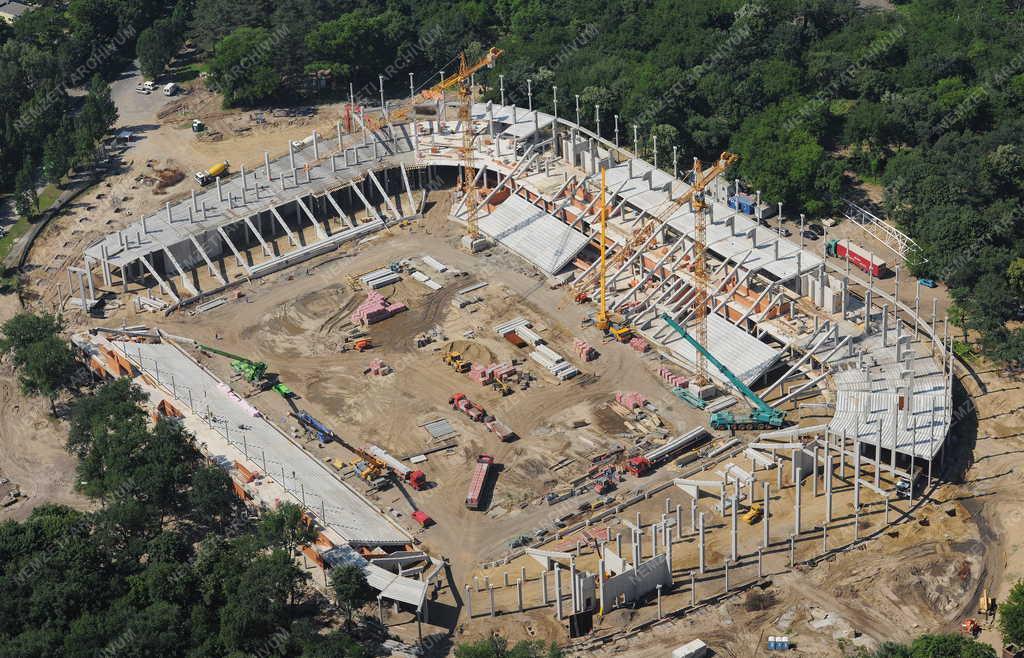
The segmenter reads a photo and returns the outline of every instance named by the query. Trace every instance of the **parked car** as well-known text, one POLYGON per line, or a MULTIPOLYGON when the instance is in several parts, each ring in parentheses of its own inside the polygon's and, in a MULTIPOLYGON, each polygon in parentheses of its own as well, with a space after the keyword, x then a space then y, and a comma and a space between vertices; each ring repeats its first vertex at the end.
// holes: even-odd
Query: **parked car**
POLYGON ((786 237, 790 237, 793 233, 788 229, 784 227, 779 227, 778 231, 781 236, 786 237))
POLYGON ((820 224, 811 224, 807 227, 819 236, 825 236, 825 231, 824 227, 820 224))
POLYGON ((146 88, 141 82, 135 89, 136 93, 141 93, 139 94, 147 95, 151 93, 151 90, 146 88))
POLYGON ((147 80, 142 83, 142 86, 150 92, 155 90, 156 86, 155 82, 151 80, 147 80))
POLYGON ((803 237, 808 240, 815 241, 819 239, 818 234, 810 230, 805 230, 801 233, 803 237))
POLYGON ((936 288, 937 286, 936 282, 932 279, 924 278, 920 278, 918 281, 920 285, 930 288, 936 288))

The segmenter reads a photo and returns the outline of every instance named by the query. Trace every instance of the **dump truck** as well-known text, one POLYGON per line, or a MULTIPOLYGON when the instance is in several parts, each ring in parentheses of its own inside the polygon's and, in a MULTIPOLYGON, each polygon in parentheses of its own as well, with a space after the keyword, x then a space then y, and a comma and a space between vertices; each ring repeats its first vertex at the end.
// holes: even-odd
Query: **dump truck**
POLYGON ((473 510, 477 510, 481 509, 481 504, 482 496, 495 460, 492 456, 482 454, 478 456, 474 470, 471 479, 466 501, 466 508, 473 510))
POLYGON ((217 179, 227 174, 229 167, 229 161, 224 161, 214 165, 204 171, 196 172, 193 176, 199 185, 204 187, 212 183, 217 179))
POLYGON ((455 393, 449 400, 449 404, 453 409, 465 413, 469 418, 475 422, 484 422, 493 420, 493 417, 489 416, 483 408, 472 402, 465 394, 459 393, 455 393))

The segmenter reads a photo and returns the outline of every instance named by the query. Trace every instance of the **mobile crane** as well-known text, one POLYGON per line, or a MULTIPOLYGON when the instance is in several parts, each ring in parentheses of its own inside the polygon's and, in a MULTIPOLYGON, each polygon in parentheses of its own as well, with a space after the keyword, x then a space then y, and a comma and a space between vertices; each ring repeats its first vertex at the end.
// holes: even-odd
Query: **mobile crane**
MULTIPOLYGON (((231 359, 231 368, 251 384, 262 389, 265 383, 269 383, 270 379, 266 376, 268 367, 266 363, 254 360, 206 345, 195 343, 200 350, 231 359)), ((270 388, 287 398, 292 394, 291 389, 277 380, 270 388)))
POLYGON ((389 473, 400 481, 407 483, 416 490, 425 489, 427 482, 425 474, 422 470, 414 470, 407 467, 383 449, 372 445, 365 449, 359 448, 347 442, 321 422, 306 412, 301 410, 291 413, 301 425, 316 436, 320 443, 336 442, 358 456, 350 463, 363 480, 372 481, 389 473))
POLYGON ((660 316, 671 328, 689 343, 721 372, 738 391, 753 404, 750 414, 739 416, 727 411, 711 413, 710 426, 717 430, 727 429, 731 431, 747 429, 776 429, 782 427, 785 421, 786 413, 771 406, 753 391, 716 358, 668 314, 664 313, 660 316))

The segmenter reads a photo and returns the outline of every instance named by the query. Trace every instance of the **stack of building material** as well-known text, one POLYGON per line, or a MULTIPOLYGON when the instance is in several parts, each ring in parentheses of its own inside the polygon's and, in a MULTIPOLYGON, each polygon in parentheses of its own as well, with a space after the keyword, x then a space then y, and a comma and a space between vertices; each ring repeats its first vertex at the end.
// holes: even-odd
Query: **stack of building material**
POLYGON ((543 345, 538 345, 536 349, 530 353, 531 359, 544 367, 554 376, 560 380, 565 380, 579 374, 579 370, 567 362, 557 353, 543 345))
POLYGON ((688 378, 680 375, 675 375, 668 367, 660 367, 657 374, 671 387, 675 388, 676 387, 687 388, 689 384, 688 378))
POLYGON ((532 325, 529 321, 521 317, 519 317, 507 322, 494 327, 496 333, 505 336, 510 332, 514 332, 517 336, 530 345, 541 345, 545 342, 542 337, 530 329, 532 325))
POLYGON ((351 315, 349 320, 355 325, 367 325, 382 321, 401 311, 407 310, 407 306, 402 303, 391 303, 379 293, 371 290, 366 299, 351 315))
POLYGON ((440 273, 447 271, 448 267, 444 264, 439 261, 428 255, 425 255, 420 258, 424 263, 434 269, 440 273))
POLYGON ((413 271, 411 275, 413 279, 421 283, 422 283, 433 291, 440 290, 443 286, 419 271, 413 271))
POLYGON ((648 402, 645 396, 638 392, 616 392, 615 399, 618 403, 630 410, 642 407, 648 402))
POLYGON ((382 268, 365 274, 360 277, 360 281, 366 286, 372 289, 376 289, 388 285, 398 282, 402 278, 399 274, 388 268, 382 268))
POLYGON ((492 364, 492 372, 495 379, 504 381, 517 373, 517 370, 515 366, 509 363, 502 363, 500 364, 492 364))
POLYGON ((389 375, 392 371, 392 369, 380 359, 372 359, 369 363, 367 374, 378 376, 389 375))
POLYGON ((646 353, 650 349, 648 344, 646 340, 640 337, 635 337, 630 340, 629 345, 636 351, 642 353, 646 353))
POLYGON ((575 352, 579 358, 586 362, 596 359, 598 355, 597 351, 587 342, 579 338, 575 338, 573 344, 575 352))
POLYGON ((507 425, 496 419, 489 421, 485 421, 485 425, 488 429, 496 434, 500 441, 506 442, 512 441, 517 436, 507 425))
POLYGON ((469 378, 473 381, 481 385, 485 385, 490 384, 493 380, 493 376, 491 370, 487 365, 481 364, 473 364, 468 374, 469 378))

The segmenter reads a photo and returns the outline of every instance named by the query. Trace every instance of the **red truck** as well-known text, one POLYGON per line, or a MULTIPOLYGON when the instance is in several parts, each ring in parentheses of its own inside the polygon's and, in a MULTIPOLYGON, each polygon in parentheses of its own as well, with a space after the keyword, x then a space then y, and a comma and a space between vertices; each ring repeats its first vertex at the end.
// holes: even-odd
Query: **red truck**
POLYGON ((472 475, 466 501, 466 508, 473 510, 477 510, 481 508, 481 503, 482 495, 490 474, 491 469, 494 463, 494 457, 487 455, 479 455, 472 475))
POLYGON ((493 421, 493 417, 489 416, 483 408, 472 402, 465 394, 459 393, 455 393, 449 400, 449 404, 453 409, 465 413, 469 418, 475 422, 480 422, 493 421))
POLYGON ((846 239, 842 240, 831 240, 826 243, 826 255, 849 260, 853 265, 877 278, 885 276, 889 271, 885 261, 869 252, 846 239))

